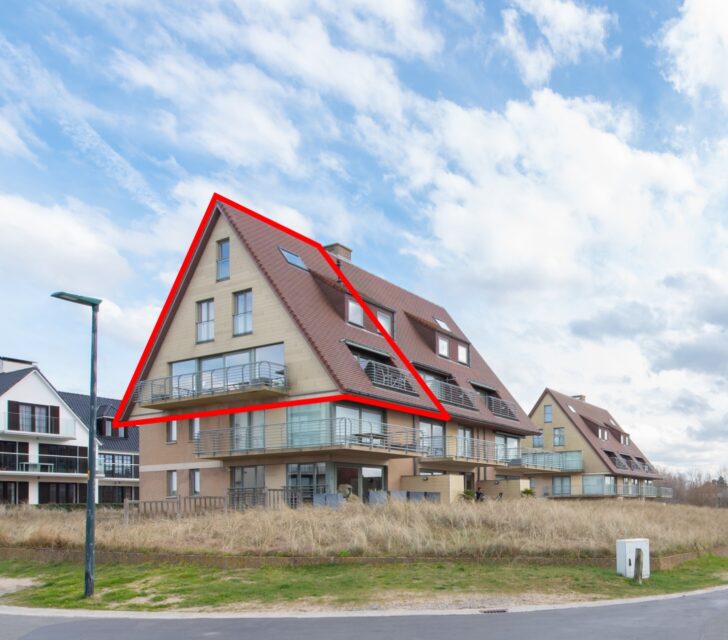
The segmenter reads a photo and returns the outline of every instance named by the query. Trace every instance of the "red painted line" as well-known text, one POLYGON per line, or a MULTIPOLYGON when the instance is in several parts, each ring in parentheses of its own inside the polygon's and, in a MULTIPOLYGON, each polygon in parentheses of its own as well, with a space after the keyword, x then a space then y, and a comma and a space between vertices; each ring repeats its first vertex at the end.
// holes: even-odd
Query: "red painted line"
POLYGON ((269 409, 347 400, 382 408, 397 410, 406 413, 446 421, 451 417, 394 340, 384 328, 358 292, 323 246, 318 242, 225 197, 214 192, 189 248, 122 399, 113 421, 114 428, 150 424, 203 417, 209 417, 269 409), (233 208, 292 236, 316 248, 388 343, 439 411, 435 412, 349 393, 252 405, 205 411, 127 420, 121 420, 121 416, 124 412, 130 401, 145 364, 153 348, 195 253, 218 201, 233 208))

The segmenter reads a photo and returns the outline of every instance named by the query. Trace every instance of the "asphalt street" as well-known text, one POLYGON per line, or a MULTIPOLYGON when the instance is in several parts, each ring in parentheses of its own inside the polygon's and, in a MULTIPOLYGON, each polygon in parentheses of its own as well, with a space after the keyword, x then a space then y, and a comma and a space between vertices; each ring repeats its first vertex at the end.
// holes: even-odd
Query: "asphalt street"
POLYGON ((129 640, 137 637, 146 640, 178 640, 212 638, 218 639, 337 640, 344 638, 369 639, 395 638, 399 640, 487 639, 510 640, 530 639, 541 640, 728 640, 728 590, 670 599, 631 603, 525 612, 383 616, 344 615, 340 617, 190 618, 53 617, 34 615, 15 615, 0 611, 0 640, 129 640))

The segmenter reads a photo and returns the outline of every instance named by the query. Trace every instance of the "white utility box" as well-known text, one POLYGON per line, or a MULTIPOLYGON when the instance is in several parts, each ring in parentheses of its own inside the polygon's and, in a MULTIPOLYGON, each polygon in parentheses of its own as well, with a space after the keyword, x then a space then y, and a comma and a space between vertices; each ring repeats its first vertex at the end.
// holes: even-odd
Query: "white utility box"
POLYGON ((616 543, 616 554, 617 574, 630 578, 635 578, 635 560, 637 548, 642 550, 642 579, 650 578, 650 562, 649 539, 643 538, 635 538, 633 539, 619 539, 616 543))

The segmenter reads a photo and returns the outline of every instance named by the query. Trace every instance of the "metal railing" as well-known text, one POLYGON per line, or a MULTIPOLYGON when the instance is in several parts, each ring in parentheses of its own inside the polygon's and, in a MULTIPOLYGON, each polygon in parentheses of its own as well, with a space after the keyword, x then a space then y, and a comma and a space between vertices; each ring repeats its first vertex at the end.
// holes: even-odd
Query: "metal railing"
POLYGON ((486 396, 488 409, 496 416, 517 421, 516 404, 511 401, 501 399, 494 396, 486 396))
POLYGON ((125 465, 121 468, 117 465, 109 467, 101 465, 98 470, 107 478, 130 479, 139 479, 139 465, 125 465))
POLYGON ((277 509, 282 507, 295 508, 303 504, 312 503, 314 493, 326 493, 326 487, 322 485, 311 486, 272 488, 230 488, 227 493, 227 505, 229 509, 238 511, 256 507, 277 509))
POLYGON ((1 452, 0 457, 0 471, 27 473, 82 474, 87 472, 88 464, 86 457, 64 456, 54 456, 41 454, 38 460, 29 460, 29 453, 1 452))
POLYGON ((216 457, 271 452, 294 449, 319 448, 338 446, 347 448, 352 447, 394 452, 423 453, 418 430, 410 427, 345 418, 334 418, 314 421, 289 422, 270 425, 236 426, 219 429, 203 429, 195 443, 195 451, 198 456, 216 457))
POLYGON ((177 496, 165 499, 140 501, 125 499, 123 509, 123 521, 127 526, 132 518, 157 517, 171 517, 180 518, 184 516, 201 515, 214 511, 221 511, 226 509, 226 498, 219 496, 177 496))
POLYGON ((214 339, 214 320, 209 320, 205 321, 198 321, 196 324, 196 340, 198 343, 210 341, 214 339))
POLYGON ((28 422, 26 417, 21 414, 14 412, 0 412, 0 432, 8 432, 8 434, 16 435, 59 436, 69 438, 75 437, 75 421, 72 419, 66 419, 54 418, 49 415, 42 425, 36 424, 35 419, 28 422))
POLYGON ((625 470, 628 469, 627 463, 621 456, 617 455, 609 456, 610 460, 615 466, 616 468, 625 470))
POLYGON ((416 392, 417 385, 412 375, 408 372, 399 368, 371 360, 367 360, 362 368, 373 384, 390 389, 412 394, 416 392))
POLYGON ((479 396, 476 391, 470 391, 457 385, 438 380, 429 380, 428 384, 439 400, 445 403, 464 408, 473 410, 477 410, 477 404, 479 396))
POLYGON ((288 388, 287 369, 285 365, 264 361, 204 371, 162 378, 140 381, 136 388, 135 399, 140 405, 182 399, 193 399, 212 395, 263 388, 270 388, 286 392, 288 388))
POLYGON ((537 449, 522 447, 509 447, 481 439, 454 435, 446 436, 420 437, 421 446, 424 450, 427 457, 458 459, 479 463, 494 464, 505 466, 566 471, 580 471, 583 467, 583 463, 581 451, 550 452, 537 449))

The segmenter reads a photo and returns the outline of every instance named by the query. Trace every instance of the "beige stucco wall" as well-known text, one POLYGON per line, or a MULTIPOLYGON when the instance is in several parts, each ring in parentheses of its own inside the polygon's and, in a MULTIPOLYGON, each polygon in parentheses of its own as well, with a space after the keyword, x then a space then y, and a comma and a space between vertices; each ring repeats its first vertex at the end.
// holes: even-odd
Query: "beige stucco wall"
POLYGON ((400 480, 400 489, 404 491, 439 492, 442 503, 451 503, 457 501, 464 490, 464 476, 448 474, 439 476, 403 476, 400 480))
POLYGON ((520 479, 494 481, 487 481, 479 483, 479 485, 487 496, 492 499, 497 499, 500 493, 504 499, 510 499, 521 498, 521 491, 529 488, 530 484, 528 479, 522 478, 520 479))

